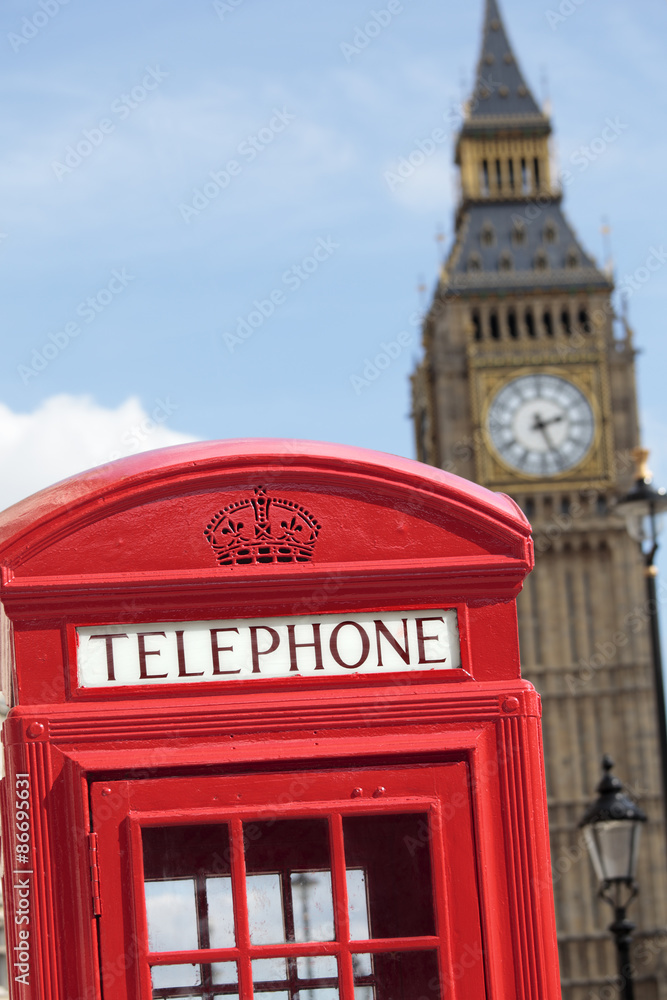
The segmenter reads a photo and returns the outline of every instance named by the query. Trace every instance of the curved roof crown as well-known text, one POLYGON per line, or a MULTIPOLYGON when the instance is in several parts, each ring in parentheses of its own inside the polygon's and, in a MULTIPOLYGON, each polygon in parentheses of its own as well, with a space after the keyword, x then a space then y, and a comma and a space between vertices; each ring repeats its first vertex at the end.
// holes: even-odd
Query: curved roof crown
POLYGON ((532 565, 530 526, 513 500, 443 471, 410 460, 351 447, 295 441, 245 440, 190 444, 134 456, 85 472, 20 502, 0 515, 0 576, 4 603, 25 598, 36 607, 42 594, 64 593, 69 584, 86 593, 111 594, 110 588, 137 586, 189 586, 196 580, 216 589, 225 578, 256 580, 262 573, 294 575, 366 567, 373 575, 399 565, 436 573, 454 560, 469 568, 477 561, 488 568, 506 566, 516 588, 532 565), (250 558, 223 560, 220 552, 243 540, 250 558), (309 534, 308 552, 298 553, 296 542, 309 534))

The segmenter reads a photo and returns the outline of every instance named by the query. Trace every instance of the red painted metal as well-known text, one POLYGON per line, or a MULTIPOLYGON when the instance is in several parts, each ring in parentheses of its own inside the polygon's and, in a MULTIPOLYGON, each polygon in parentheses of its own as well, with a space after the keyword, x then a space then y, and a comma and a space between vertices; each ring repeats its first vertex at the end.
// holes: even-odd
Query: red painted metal
MULTIPOLYGON (((0 514, 0 594, 4 611, 5 693, 13 706, 4 728, 3 838, 9 954, 28 959, 10 963, 11 995, 15 998, 134 1000, 151 997, 146 918, 142 905, 141 826, 228 822, 238 844, 244 819, 271 816, 321 816, 331 824, 332 879, 339 940, 330 944, 282 946, 275 954, 338 954, 340 997, 353 1000, 351 953, 363 943, 349 941, 342 827, 344 817, 427 810, 437 935, 366 943, 365 952, 426 948, 438 951, 442 997, 556 1000, 559 991, 537 694, 520 676, 515 599, 533 563, 529 525, 512 500, 415 462, 341 446, 275 441, 243 441, 183 446, 116 462, 53 487, 0 514), (91 625, 228 620, 454 607, 459 617, 461 669, 338 676, 302 676, 104 689, 78 687, 76 627, 91 625), (245 503, 257 488, 282 501, 304 531, 314 532, 298 561, 220 565, 221 511, 245 503), (306 793, 289 795, 290 784, 306 773, 306 793), (230 788, 242 789, 242 803, 230 799, 230 788)), ((260 953, 248 938, 243 851, 231 854, 237 927, 236 948, 202 954, 239 961, 242 1000, 251 998, 252 958, 260 953)), ((200 952, 188 952, 183 961, 204 961, 200 952)), ((165 965, 176 953, 149 960, 165 965)))

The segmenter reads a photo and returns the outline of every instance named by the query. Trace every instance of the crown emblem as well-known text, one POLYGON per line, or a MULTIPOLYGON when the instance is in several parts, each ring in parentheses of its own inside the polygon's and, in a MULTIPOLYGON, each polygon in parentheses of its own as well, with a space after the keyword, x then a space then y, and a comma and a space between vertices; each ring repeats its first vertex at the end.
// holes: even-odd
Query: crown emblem
POLYGON ((294 502, 268 496, 264 488, 256 488, 254 497, 248 497, 230 504, 215 515, 206 527, 204 534, 216 555, 218 564, 222 566, 259 564, 307 562, 312 559, 314 548, 321 526, 305 508, 294 502))

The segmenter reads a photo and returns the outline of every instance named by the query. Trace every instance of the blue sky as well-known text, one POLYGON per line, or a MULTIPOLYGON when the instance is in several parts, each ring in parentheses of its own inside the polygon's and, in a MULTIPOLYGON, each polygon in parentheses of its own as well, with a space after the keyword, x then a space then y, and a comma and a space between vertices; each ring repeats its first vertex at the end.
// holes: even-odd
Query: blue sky
MULTIPOLYGON (((4 0, 0 13, 2 128, 0 244, 3 362, 0 372, 0 451, 5 469, 0 506, 70 473, 124 453, 195 438, 281 436, 338 441, 413 456, 408 377, 419 351, 420 282, 433 289, 439 260, 451 238, 456 191, 449 140, 412 176, 392 190, 385 176, 459 106, 477 58, 484 1, 422 0, 365 0, 141 0, 4 0), (389 340, 401 347, 390 367, 366 387, 353 380, 389 340), (373 10, 384 24, 366 46, 350 52, 358 29, 373 20, 373 10), (447 241, 435 242, 441 226, 447 241)), ((617 276, 633 275, 667 239, 664 49, 667 15, 665 0, 552 0, 503 0, 503 11, 522 66, 537 95, 552 100, 559 164, 573 172, 564 205, 586 247, 602 259, 601 217, 609 216, 617 276), (618 140, 591 157, 581 153, 599 138, 609 119, 619 124, 618 140)), ((667 484, 664 392, 667 267, 662 264, 630 297, 630 318, 638 336, 642 420, 658 479, 667 484)))

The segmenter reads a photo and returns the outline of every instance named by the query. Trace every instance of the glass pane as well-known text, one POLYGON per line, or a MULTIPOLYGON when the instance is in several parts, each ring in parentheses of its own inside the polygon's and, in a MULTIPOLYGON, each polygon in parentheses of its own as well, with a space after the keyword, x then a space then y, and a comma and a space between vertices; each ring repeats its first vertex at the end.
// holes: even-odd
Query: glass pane
POLYGON ((146 909, 150 950, 154 952, 194 950, 200 948, 234 946, 230 867, 230 845, 227 825, 202 826, 146 827, 142 830, 146 909))
POLYGON ((151 970, 153 989, 163 989, 167 988, 196 986, 201 984, 201 974, 199 965, 189 965, 153 966, 151 970))
POLYGON ((603 823, 597 823, 592 827, 586 827, 586 833, 590 830, 597 843, 597 850, 599 857, 597 874, 600 879, 626 879, 633 876, 632 868, 634 857, 633 845, 635 828, 635 824, 627 821, 611 821, 603 823))
POLYGON ((194 879, 145 882, 145 893, 148 928, 149 948, 151 952, 164 952, 186 950, 195 950, 198 946, 195 886, 194 879))
POLYGON ((287 941, 329 941, 334 939, 333 910, 328 825, 327 820, 304 819, 245 823, 244 828, 244 843, 247 877, 247 888, 251 938, 253 944, 277 944, 287 941))
POLYGON ((429 1000, 442 1000, 437 957, 436 951, 416 951, 412 952, 379 953, 372 955, 352 955, 355 986, 355 1000, 429 1000))
POLYGON ((335 956, 307 956, 298 958, 296 962, 296 969, 297 981, 293 984, 299 988, 294 997, 300 1000, 338 1000, 339 995, 338 986, 338 964, 335 956))
POLYGON ((309 956, 297 958, 297 973, 299 979, 337 979, 338 975, 338 966, 336 956, 309 956))
POLYGON ((216 963, 211 966, 211 973, 213 985, 235 985, 238 981, 237 967, 235 962, 228 962, 224 963, 216 963))
POLYGON ((337 988, 331 987, 325 988, 308 988, 301 990, 295 994, 295 1000, 324 1000, 339 1000, 339 992, 337 988))
POLYGON ((331 873, 327 872, 303 872, 291 874, 291 881, 294 921, 294 940, 301 942, 308 941, 328 941, 334 939, 333 903, 331 873))
POLYGON ((278 981, 284 984, 287 974, 285 958, 270 958, 266 959, 253 960, 252 965, 253 983, 269 983, 278 981))
POLYGON ((198 966, 190 965, 156 966, 151 968, 154 1000, 171 1000, 176 997, 180 1000, 188 1000, 183 994, 188 987, 196 986, 201 987, 197 994, 198 1000, 204 997, 225 997, 229 1000, 238 1000, 238 987, 237 966, 234 962, 198 966), (222 987, 228 987, 222 992, 222 987))
POLYGON ((370 935, 366 878, 366 872, 362 869, 347 869, 347 884, 350 930, 350 937, 351 941, 368 939, 370 935))
POLYGON ((210 945, 211 948, 219 948, 234 947, 235 943, 232 883, 230 877, 206 878, 206 891, 208 907, 208 914, 210 945))
POLYGON ((254 996, 274 996, 288 990, 290 996, 304 1000, 310 1000, 311 996, 317 1000, 338 1000, 338 966, 335 956, 306 956, 295 958, 281 958, 257 959, 252 961, 254 996))
POLYGON ((280 875, 275 874, 249 875, 247 879, 247 899, 250 936, 253 944, 273 944, 285 942, 285 933, 283 917, 283 907, 280 875))
POLYGON ((290 993, 285 991, 273 992, 259 992, 255 991, 253 993, 255 1000, 290 1000, 290 993))
POLYGON ((142 831, 144 870, 146 880, 204 875, 209 876, 230 875, 230 849, 228 828, 225 824, 217 825, 157 827, 144 827, 142 831))
MULTIPOLYGON (((369 934, 374 938, 427 936, 435 934, 430 853, 429 821, 427 814, 400 814, 396 815, 356 816, 343 818, 346 864, 348 869, 364 871, 365 875, 365 887, 368 903, 369 934)), ((354 898, 357 909, 354 920, 355 929, 361 925, 361 886, 358 882, 354 898)))
POLYGON ((371 976, 373 972, 372 954, 352 954, 352 962, 355 979, 366 976, 371 976))

